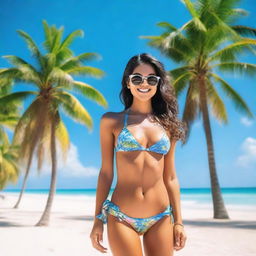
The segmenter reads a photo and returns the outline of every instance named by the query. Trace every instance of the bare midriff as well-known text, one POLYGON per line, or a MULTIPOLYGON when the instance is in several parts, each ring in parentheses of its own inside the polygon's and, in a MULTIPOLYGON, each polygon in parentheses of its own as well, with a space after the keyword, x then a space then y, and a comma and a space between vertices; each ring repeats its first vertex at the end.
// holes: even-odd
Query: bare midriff
POLYGON ((164 211, 169 204, 170 204, 168 194, 163 179, 164 159, 164 155, 158 153, 146 151, 131 151, 127 152, 123 151, 118 151, 116 155, 117 179, 117 183, 111 198, 111 201, 119 206, 121 211, 131 217, 138 218, 144 218, 152 216, 164 211))

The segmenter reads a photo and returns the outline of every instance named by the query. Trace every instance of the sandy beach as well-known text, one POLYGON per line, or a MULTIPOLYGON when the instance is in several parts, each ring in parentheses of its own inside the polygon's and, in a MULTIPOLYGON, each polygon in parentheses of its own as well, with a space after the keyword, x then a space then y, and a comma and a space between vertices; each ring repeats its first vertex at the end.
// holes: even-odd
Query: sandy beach
MULTIPOLYGON (((85 256, 112 255, 109 246, 107 238, 106 225, 104 227, 103 245, 108 248, 108 253, 103 254, 92 247, 89 236, 93 222, 93 217, 95 206, 95 198, 82 195, 55 195, 52 211, 50 223, 49 227, 35 227, 34 225, 38 222, 46 203, 47 195, 43 194, 25 194, 18 210, 12 208, 17 199, 18 193, 1 192, 4 198, 0 198, 0 235, 1 239, 0 256, 16 256, 20 255, 33 256, 48 256, 52 255, 59 256, 85 256)), ((226 205, 231 220, 213 220, 212 215, 212 205, 200 205, 191 201, 181 201, 183 220, 188 239, 185 248, 179 251, 175 251, 173 255, 192 256, 256 256, 256 207, 232 205, 226 205)))

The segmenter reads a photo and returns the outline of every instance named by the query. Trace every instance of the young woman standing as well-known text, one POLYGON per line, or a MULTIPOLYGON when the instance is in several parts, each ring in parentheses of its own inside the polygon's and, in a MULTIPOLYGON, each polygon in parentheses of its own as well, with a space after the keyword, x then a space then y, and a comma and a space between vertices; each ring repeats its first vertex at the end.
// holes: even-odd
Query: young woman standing
POLYGON ((176 174, 174 160, 176 141, 184 138, 184 124, 177 118, 178 110, 177 102, 167 74, 162 63, 150 55, 146 54, 139 54, 130 59, 123 74, 121 95, 125 108, 123 112, 107 112, 101 117, 100 126, 100 134, 102 158, 102 165, 99 175, 96 196, 96 205, 94 223, 90 236, 93 247, 104 253, 107 249, 100 244, 103 239, 103 224, 107 222, 107 234, 111 251, 114 256, 143 256, 143 251, 139 236, 143 234, 143 245, 146 256, 172 256, 174 250, 179 250, 184 247, 186 239, 181 213, 180 202, 180 189, 178 179, 176 174), (107 199, 113 179, 113 165, 114 151, 116 152, 117 184, 110 200, 107 199))

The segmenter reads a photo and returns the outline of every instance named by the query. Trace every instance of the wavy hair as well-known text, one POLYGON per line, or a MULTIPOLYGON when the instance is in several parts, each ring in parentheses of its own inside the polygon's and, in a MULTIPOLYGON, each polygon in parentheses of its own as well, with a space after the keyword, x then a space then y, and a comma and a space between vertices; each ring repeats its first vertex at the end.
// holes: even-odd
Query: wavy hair
POLYGON ((129 60, 126 66, 123 74, 122 83, 122 88, 119 94, 119 98, 124 105, 126 111, 132 104, 133 100, 133 96, 127 86, 129 75, 133 73, 134 69, 141 64, 147 64, 151 65, 154 69, 157 76, 160 76, 160 80, 155 95, 151 98, 151 102, 153 111, 153 115, 152 116, 153 120, 161 124, 164 129, 169 131, 172 139, 176 140, 180 140, 184 143, 185 139, 186 127, 185 123, 178 119, 178 104, 176 99, 175 90, 171 84, 171 80, 162 63, 152 56, 146 53, 142 53, 134 56, 129 60))

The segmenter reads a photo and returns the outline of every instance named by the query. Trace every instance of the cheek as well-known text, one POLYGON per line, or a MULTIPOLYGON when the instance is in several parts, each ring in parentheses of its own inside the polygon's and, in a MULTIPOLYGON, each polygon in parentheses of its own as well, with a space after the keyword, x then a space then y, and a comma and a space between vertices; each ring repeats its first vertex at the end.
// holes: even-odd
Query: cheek
POLYGON ((157 87, 155 86, 151 88, 151 93, 155 94, 157 90, 157 87))
POLYGON ((138 89, 134 86, 130 86, 130 90, 132 94, 135 94, 140 93, 136 90, 138 89))
POLYGON ((156 94, 157 90, 157 87, 152 87, 150 92, 150 96, 151 94, 152 96, 156 94))

